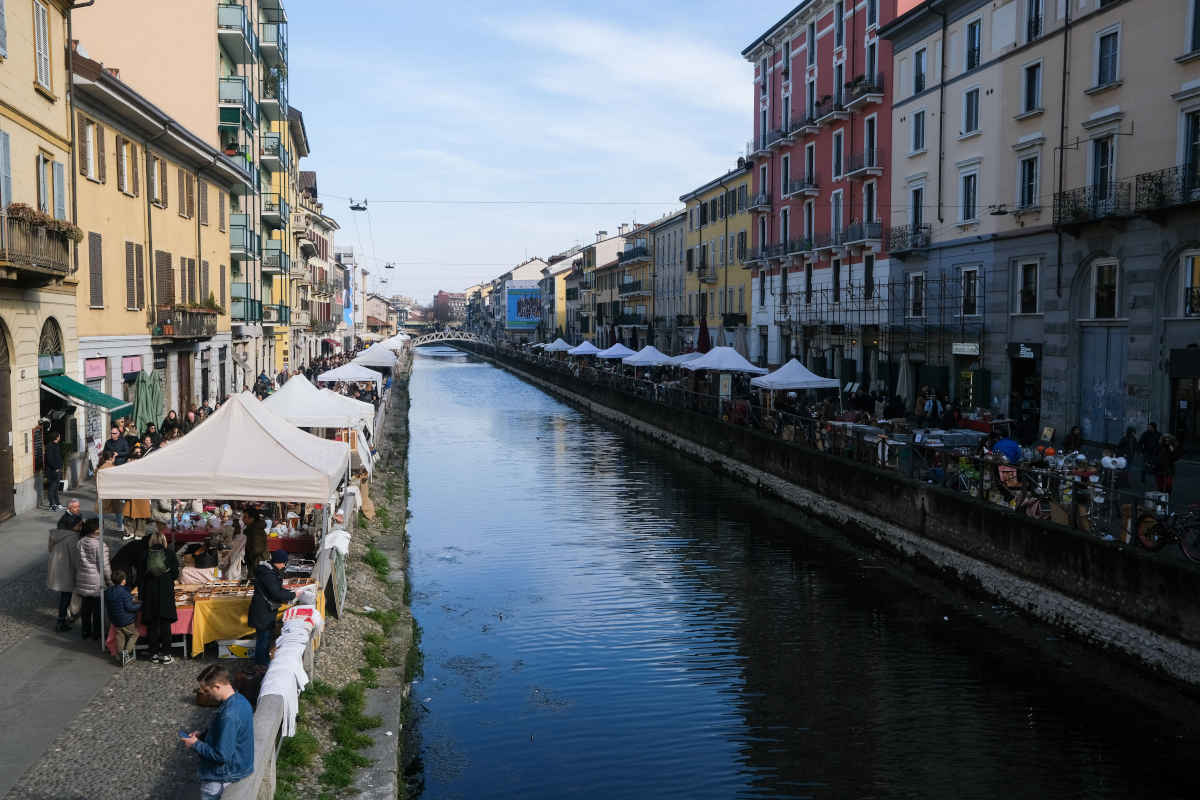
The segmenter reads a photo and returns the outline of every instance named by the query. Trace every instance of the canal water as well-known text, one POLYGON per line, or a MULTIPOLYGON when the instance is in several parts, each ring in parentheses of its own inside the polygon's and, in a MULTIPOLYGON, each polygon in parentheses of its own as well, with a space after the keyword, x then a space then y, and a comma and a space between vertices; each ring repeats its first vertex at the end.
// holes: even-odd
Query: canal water
POLYGON ((500 369, 451 350, 419 348, 411 381, 410 520, 413 611, 422 629, 423 675, 413 689, 416 761, 409 769, 415 793, 428 800, 455 798, 1196 798, 1200 733, 1077 668, 1090 654, 986 600, 939 589, 888 558, 847 544, 840 535, 699 466, 606 428, 500 369))

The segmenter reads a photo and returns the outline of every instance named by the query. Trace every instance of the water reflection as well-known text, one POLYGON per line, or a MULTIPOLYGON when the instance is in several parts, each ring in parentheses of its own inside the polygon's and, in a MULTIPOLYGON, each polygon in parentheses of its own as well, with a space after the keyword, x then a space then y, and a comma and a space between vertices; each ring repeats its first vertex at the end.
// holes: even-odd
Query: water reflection
POLYGON ((1192 763, 1200 738, 1077 674, 1062 658, 1046 657, 1046 631, 1033 632, 1007 610, 979 600, 920 592, 895 564, 844 544, 836 534, 678 457, 646 448, 589 420, 501 370, 450 352, 421 350, 412 382, 411 532, 415 614, 424 630, 425 677, 415 688, 425 798, 698 797, 1193 797, 1192 763))

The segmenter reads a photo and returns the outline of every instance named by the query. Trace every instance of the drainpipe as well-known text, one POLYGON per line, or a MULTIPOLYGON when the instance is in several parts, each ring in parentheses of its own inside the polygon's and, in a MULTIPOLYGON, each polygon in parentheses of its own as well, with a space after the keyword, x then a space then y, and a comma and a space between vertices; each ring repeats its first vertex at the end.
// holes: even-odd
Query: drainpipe
POLYGON ((943 183, 945 151, 944 146, 945 90, 948 22, 946 10, 931 7, 931 12, 937 14, 941 19, 941 34, 939 78, 939 114, 938 147, 939 153, 937 182, 938 196, 937 217, 939 224, 944 223, 943 204, 943 183))
MULTIPOLYGON (((1066 3, 1063 31, 1061 92, 1060 105, 1060 122, 1058 156, 1058 191, 1060 195, 1064 190, 1064 174, 1067 94, 1069 75, 1069 42, 1071 19, 1071 10, 1070 3, 1066 3)), ((1056 226, 1057 250, 1056 279, 1056 297, 1062 298, 1063 254, 1063 233, 1060 227, 1056 226)))

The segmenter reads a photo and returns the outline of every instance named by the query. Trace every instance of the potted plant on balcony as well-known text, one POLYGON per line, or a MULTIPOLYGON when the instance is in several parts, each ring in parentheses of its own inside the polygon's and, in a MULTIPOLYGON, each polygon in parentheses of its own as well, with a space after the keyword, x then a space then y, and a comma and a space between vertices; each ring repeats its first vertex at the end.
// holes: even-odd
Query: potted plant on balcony
POLYGON ((34 228, 38 228, 76 243, 82 241, 83 233, 80 228, 67 220, 61 220, 34 208, 24 203, 14 202, 7 206, 6 213, 9 218, 23 222, 34 228))

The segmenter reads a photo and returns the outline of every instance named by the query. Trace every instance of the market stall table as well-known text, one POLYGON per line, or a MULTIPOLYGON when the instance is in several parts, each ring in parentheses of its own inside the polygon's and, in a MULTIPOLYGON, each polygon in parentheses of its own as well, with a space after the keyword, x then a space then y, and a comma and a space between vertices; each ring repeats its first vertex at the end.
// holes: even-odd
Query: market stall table
MULTIPOLYGON (((192 606, 176 606, 177 619, 171 626, 171 633, 173 637, 179 635, 187 637, 191 637, 194 611, 192 606)), ((110 623, 106 640, 106 648, 114 657, 117 653, 116 636, 116 629, 110 623)), ((139 637, 146 637, 148 628, 142 623, 141 613, 139 611, 136 622, 139 637)), ((181 644, 185 648, 186 653, 186 644, 181 644)), ((172 647, 177 646, 172 643, 172 647)))
MULTIPOLYGON (((193 657, 198 657, 209 643, 225 639, 242 639, 250 637, 255 631, 248 625, 247 618, 253 590, 246 587, 241 594, 231 594, 227 596, 196 596, 195 612, 192 618, 191 643, 191 653, 193 657)), ((311 585, 313 581, 294 581, 284 580, 284 587, 294 591, 304 585, 311 585)), ((316 596, 316 609, 325 615, 325 591, 317 591, 316 596)), ((285 605, 280 607, 278 617, 291 606, 285 605)))

